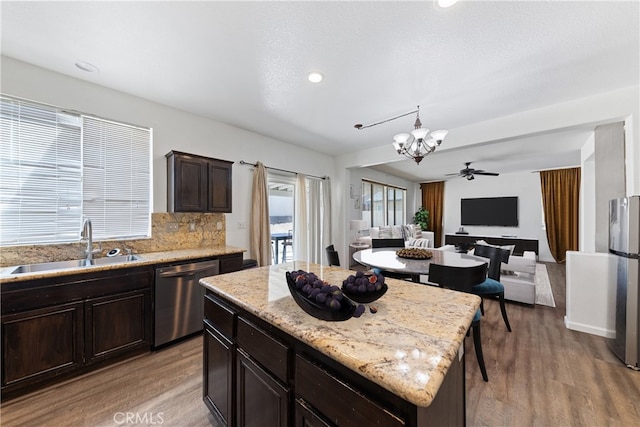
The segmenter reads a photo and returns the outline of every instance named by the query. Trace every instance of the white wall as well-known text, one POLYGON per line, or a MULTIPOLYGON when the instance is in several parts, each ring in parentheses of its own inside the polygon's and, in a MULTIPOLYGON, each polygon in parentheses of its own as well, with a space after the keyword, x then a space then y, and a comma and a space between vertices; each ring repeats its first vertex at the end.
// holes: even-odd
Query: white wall
MULTIPOLYGON (((172 149, 236 162, 233 166, 233 212, 226 215, 226 244, 249 249, 249 229, 238 229, 239 222, 250 223, 252 168, 238 163, 240 159, 253 163, 259 160, 267 166, 318 176, 334 176, 334 158, 320 153, 288 144, 274 139, 143 99, 24 63, 7 57, 2 57, 1 70, 1 81, 2 93, 116 120, 153 128, 153 212, 166 212, 166 163, 165 154, 172 149)), ((333 208, 336 217, 341 206, 339 198, 334 197, 333 208)))
POLYGON ((566 305, 565 326, 570 329, 610 338, 615 337, 616 273, 615 257, 605 253, 591 253, 567 251, 566 272, 566 305))
POLYGON ((451 234, 456 232, 461 225, 460 200, 464 198, 518 196, 518 227, 479 226, 463 226, 472 235, 494 236, 498 237, 505 234, 515 235, 519 238, 537 239, 539 243, 539 259, 543 261, 553 261, 549 248, 545 232, 542 228, 542 203, 539 174, 526 172, 524 173, 502 174, 496 177, 484 176, 477 176, 472 182, 465 179, 453 179, 446 181, 444 192, 443 226, 444 234, 451 234))

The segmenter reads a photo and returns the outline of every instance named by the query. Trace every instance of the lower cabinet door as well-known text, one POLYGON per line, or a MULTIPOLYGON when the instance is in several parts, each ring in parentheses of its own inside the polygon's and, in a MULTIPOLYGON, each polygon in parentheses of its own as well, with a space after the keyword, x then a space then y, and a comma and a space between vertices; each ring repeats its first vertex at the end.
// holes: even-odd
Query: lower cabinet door
POLYGON ((262 427, 266 426, 279 427, 285 427, 289 425, 289 389, 284 386, 277 380, 259 366, 245 353, 239 348, 237 354, 237 388, 237 409, 238 427, 262 427))
POLYGON ((234 382, 235 362, 235 344, 217 332, 205 320, 204 337, 204 362, 203 400, 210 410, 224 426, 235 426, 234 406, 235 398, 234 382))
POLYGON ((138 291, 121 294, 86 300, 85 307, 85 339, 87 363, 91 363, 134 350, 138 348, 150 349, 150 291, 138 291))
POLYGON ((32 310, 16 314, 2 316, 2 387, 8 386, 35 383, 78 368, 83 365, 83 318, 83 302, 58 305, 42 309, 32 310))
POLYGON ((301 399, 297 399, 295 406, 295 427, 335 427, 334 425, 324 420, 316 413, 311 408, 305 401, 301 399))

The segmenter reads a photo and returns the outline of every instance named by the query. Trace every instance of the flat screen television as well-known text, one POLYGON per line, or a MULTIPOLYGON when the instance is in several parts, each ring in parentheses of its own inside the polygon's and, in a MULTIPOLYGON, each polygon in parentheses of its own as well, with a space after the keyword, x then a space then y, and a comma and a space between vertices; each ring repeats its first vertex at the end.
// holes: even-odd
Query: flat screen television
POLYGON ((518 226, 518 197, 512 197, 471 198, 461 199, 461 225, 503 226, 518 226))

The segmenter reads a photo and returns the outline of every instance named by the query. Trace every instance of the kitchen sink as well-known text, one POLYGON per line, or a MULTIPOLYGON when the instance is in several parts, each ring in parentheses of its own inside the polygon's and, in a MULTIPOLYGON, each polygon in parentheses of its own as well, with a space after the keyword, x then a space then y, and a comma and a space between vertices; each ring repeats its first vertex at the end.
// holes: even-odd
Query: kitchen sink
POLYGON ((94 266, 108 265, 131 262, 133 261, 142 260, 143 258, 137 255, 121 255, 119 256, 98 258, 88 261, 85 259, 54 262, 50 262, 33 264, 29 264, 6 268, 2 271, 2 275, 6 275, 50 271, 71 268, 78 268, 94 266))

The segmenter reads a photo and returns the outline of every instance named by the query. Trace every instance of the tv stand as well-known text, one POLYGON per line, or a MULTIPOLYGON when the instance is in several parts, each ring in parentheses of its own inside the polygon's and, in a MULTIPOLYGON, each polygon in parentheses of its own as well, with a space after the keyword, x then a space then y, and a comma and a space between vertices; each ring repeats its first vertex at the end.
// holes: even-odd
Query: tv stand
POLYGON ((473 246, 477 240, 483 240, 490 244, 502 246, 505 245, 516 245, 512 255, 522 255, 524 251, 534 251, 538 256, 539 252, 539 241, 536 239, 527 239, 507 237, 476 236, 472 235, 447 234, 445 236, 445 244, 460 246, 461 244, 473 246))

